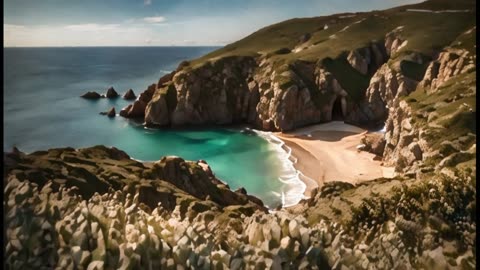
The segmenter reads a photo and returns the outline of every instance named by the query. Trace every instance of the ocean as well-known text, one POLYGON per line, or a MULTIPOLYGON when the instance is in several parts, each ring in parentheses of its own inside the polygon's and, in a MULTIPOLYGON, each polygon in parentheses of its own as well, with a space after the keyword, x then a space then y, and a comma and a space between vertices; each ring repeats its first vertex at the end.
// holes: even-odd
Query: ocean
POLYGON ((70 146, 76 148, 87 147, 101 144, 116 147, 125 151, 133 158, 145 161, 157 160, 166 155, 176 155, 188 160, 205 159, 218 178, 229 184, 232 189, 244 187, 248 193, 261 198, 267 206, 274 207, 282 203, 286 205, 296 204, 302 196, 304 185, 299 181, 294 168, 281 144, 268 133, 260 132, 246 132, 245 128, 233 127, 223 127, 175 130, 169 129, 147 129, 134 121, 121 117, 109 118, 98 113, 115 106, 117 113, 130 102, 121 98, 113 99, 87 100, 78 97, 87 91, 105 92, 112 85, 121 96, 131 87, 137 96, 151 84, 157 82, 161 76, 174 70, 181 61, 198 57, 217 48, 215 47, 70 47, 68 48, 4 48, 4 151, 10 151, 14 145, 26 153, 53 148, 70 146))

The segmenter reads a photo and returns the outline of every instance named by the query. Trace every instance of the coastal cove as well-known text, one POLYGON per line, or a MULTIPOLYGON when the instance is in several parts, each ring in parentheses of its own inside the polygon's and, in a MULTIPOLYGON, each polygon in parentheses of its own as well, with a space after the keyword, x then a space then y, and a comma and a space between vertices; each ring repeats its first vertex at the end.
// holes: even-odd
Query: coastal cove
POLYGON ((175 155, 191 160, 206 160, 219 179, 228 183, 232 190, 243 187, 251 194, 260 198, 270 207, 295 205, 303 196, 305 186, 299 179, 286 151, 266 133, 262 135, 239 127, 206 127, 195 129, 146 129, 139 122, 121 117, 109 118, 98 114, 114 106, 117 111, 131 103, 119 97, 115 99, 86 100, 79 97, 86 90, 95 90, 103 93, 111 85, 121 94, 131 87, 137 95, 141 93, 149 82, 155 81, 164 74, 176 67, 180 61, 206 53, 215 48, 205 47, 182 48, 166 47, 149 48, 5 48, 6 63, 10 68, 6 69, 4 114, 10 116, 5 119, 4 151, 10 151, 13 146, 27 153, 51 148, 66 147, 82 148, 97 145, 113 146, 127 152, 133 158, 144 161, 155 161, 166 155, 175 155), (152 63, 151 58, 158 58, 158 63, 152 63))

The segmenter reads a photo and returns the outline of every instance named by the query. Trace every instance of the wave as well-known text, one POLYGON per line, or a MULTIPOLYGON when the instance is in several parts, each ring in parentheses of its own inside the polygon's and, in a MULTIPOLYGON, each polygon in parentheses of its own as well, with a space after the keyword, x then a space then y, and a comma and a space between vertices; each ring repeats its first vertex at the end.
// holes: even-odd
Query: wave
POLYGON ((286 145, 283 141, 270 132, 269 132, 246 128, 246 130, 255 132, 258 135, 269 142, 277 154, 282 163, 280 174, 278 180, 286 186, 282 188, 281 193, 276 192, 272 193, 282 199, 282 207, 287 207, 295 205, 302 199, 306 198, 304 194, 306 190, 307 186, 303 180, 315 182, 314 180, 306 176, 294 167, 294 164, 297 163, 298 159, 292 155, 292 149, 286 145))

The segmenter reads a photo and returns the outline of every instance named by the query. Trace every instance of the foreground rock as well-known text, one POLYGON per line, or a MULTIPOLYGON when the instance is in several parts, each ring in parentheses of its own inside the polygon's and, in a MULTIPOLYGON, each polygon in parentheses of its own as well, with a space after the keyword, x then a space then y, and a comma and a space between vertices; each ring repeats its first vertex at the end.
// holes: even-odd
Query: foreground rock
POLYGON ((132 100, 136 99, 136 96, 133 90, 131 89, 129 89, 123 96, 124 99, 128 100, 132 100))
POLYGON ((339 182, 330 183, 321 188, 314 196, 293 208, 267 213, 264 208, 246 195, 246 191, 233 192, 214 177, 205 161, 189 162, 177 157, 166 157, 154 163, 141 163, 131 159, 126 153, 117 149, 98 146, 84 149, 67 148, 36 152, 26 155, 18 151, 4 154, 10 162, 4 164, 6 173, 4 180, 6 242, 5 255, 6 263, 11 269, 42 268, 69 268, 100 269, 107 264, 114 268, 143 269, 150 267, 162 268, 177 267, 200 269, 220 268, 225 269, 275 269, 282 266, 297 269, 394 269, 404 267, 411 269, 432 269, 443 268, 474 269, 476 264, 474 252, 476 233, 474 171, 456 179, 435 177, 428 181, 382 180, 356 186, 339 182))
POLYGON ((86 93, 81 96, 82 98, 89 99, 98 99, 102 97, 100 94, 94 91, 90 91, 86 93))

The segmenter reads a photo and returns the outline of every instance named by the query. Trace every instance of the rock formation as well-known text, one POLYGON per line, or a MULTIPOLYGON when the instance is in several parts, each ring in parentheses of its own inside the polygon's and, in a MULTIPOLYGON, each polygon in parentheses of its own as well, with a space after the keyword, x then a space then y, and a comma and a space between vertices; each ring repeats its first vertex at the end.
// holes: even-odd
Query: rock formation
POLYGON ((124 99, 128 100, 132 100, 136 99, 136 96, 133 90, 131 89, 129 89, 123 96, 124 99))
POLYGON ((119 96, 118 94, 113 87, 109 87, 111 88, 108 88, 106 95, 107 98, 115 98, 119 96))
POLYGON ((110 117, 115 117, 116 114, 115 109, 113 106, 107 113, 107 116, 110 117))
POLYGON ((156 85, 152 85, 143 93, 146 98, 139 103, 134 112, 135 104, 123 109, 121 115, 127 117, 140 117, 144 115, 145 124, 153 126, 247 123, 259 129, 287 131, 310 124, 331 121, 336 101, 340 106, 340 115, 346 122, 354 124, 383 123, 388 115, 388 108, 396 106, 399 98, 406 95, 415 89, 417 82, 405 76, 391 63, 386 63, 388 59, 406 45, 407 41, 401 38, 402 27, 386 34, 384 42, 370 42, 368 46, 353 50, 349 53, 336 59, 329 59, 329 65, 325 60, 314 63, 303 61, 293 61, 289 64, 279 65, 267 55, 261 57, 231 56, 209 61, 193 69, 188 65, 179 66, 177 70, 162 77, 156 85), (334 72, 330 71, 331 66, 344 61, 362 76, 372 76, 368 87, 364 88, 365 94, 355 98, 338 81, 334 72), (144 113, 140 112, 145 107, 144 113))
POLYGON ((82 98, 89 99, 98 99, 102 97, 100 94, 94 91, 90 91, 86 93, 81 96, 82 98))
POLYGON ((424 77, 420 84, 422 86, 426 89, 433 91, 437 90, 444 82, 451 78, 455 76, 466 72, 470 70, 475 69, 475 63, 476 57, 465 50, 458 50, 450 49, 440 53, 438 59, 430 63, 427 69, 424 77))
POLYGON ((156 88, 156 84, 152 84, 143 92, 142 92, 134 103, 127 106, 120 111, 120 115, 127 118, 143 118, 145 114, 145 110, 148 102, 151 100, 156 88))

